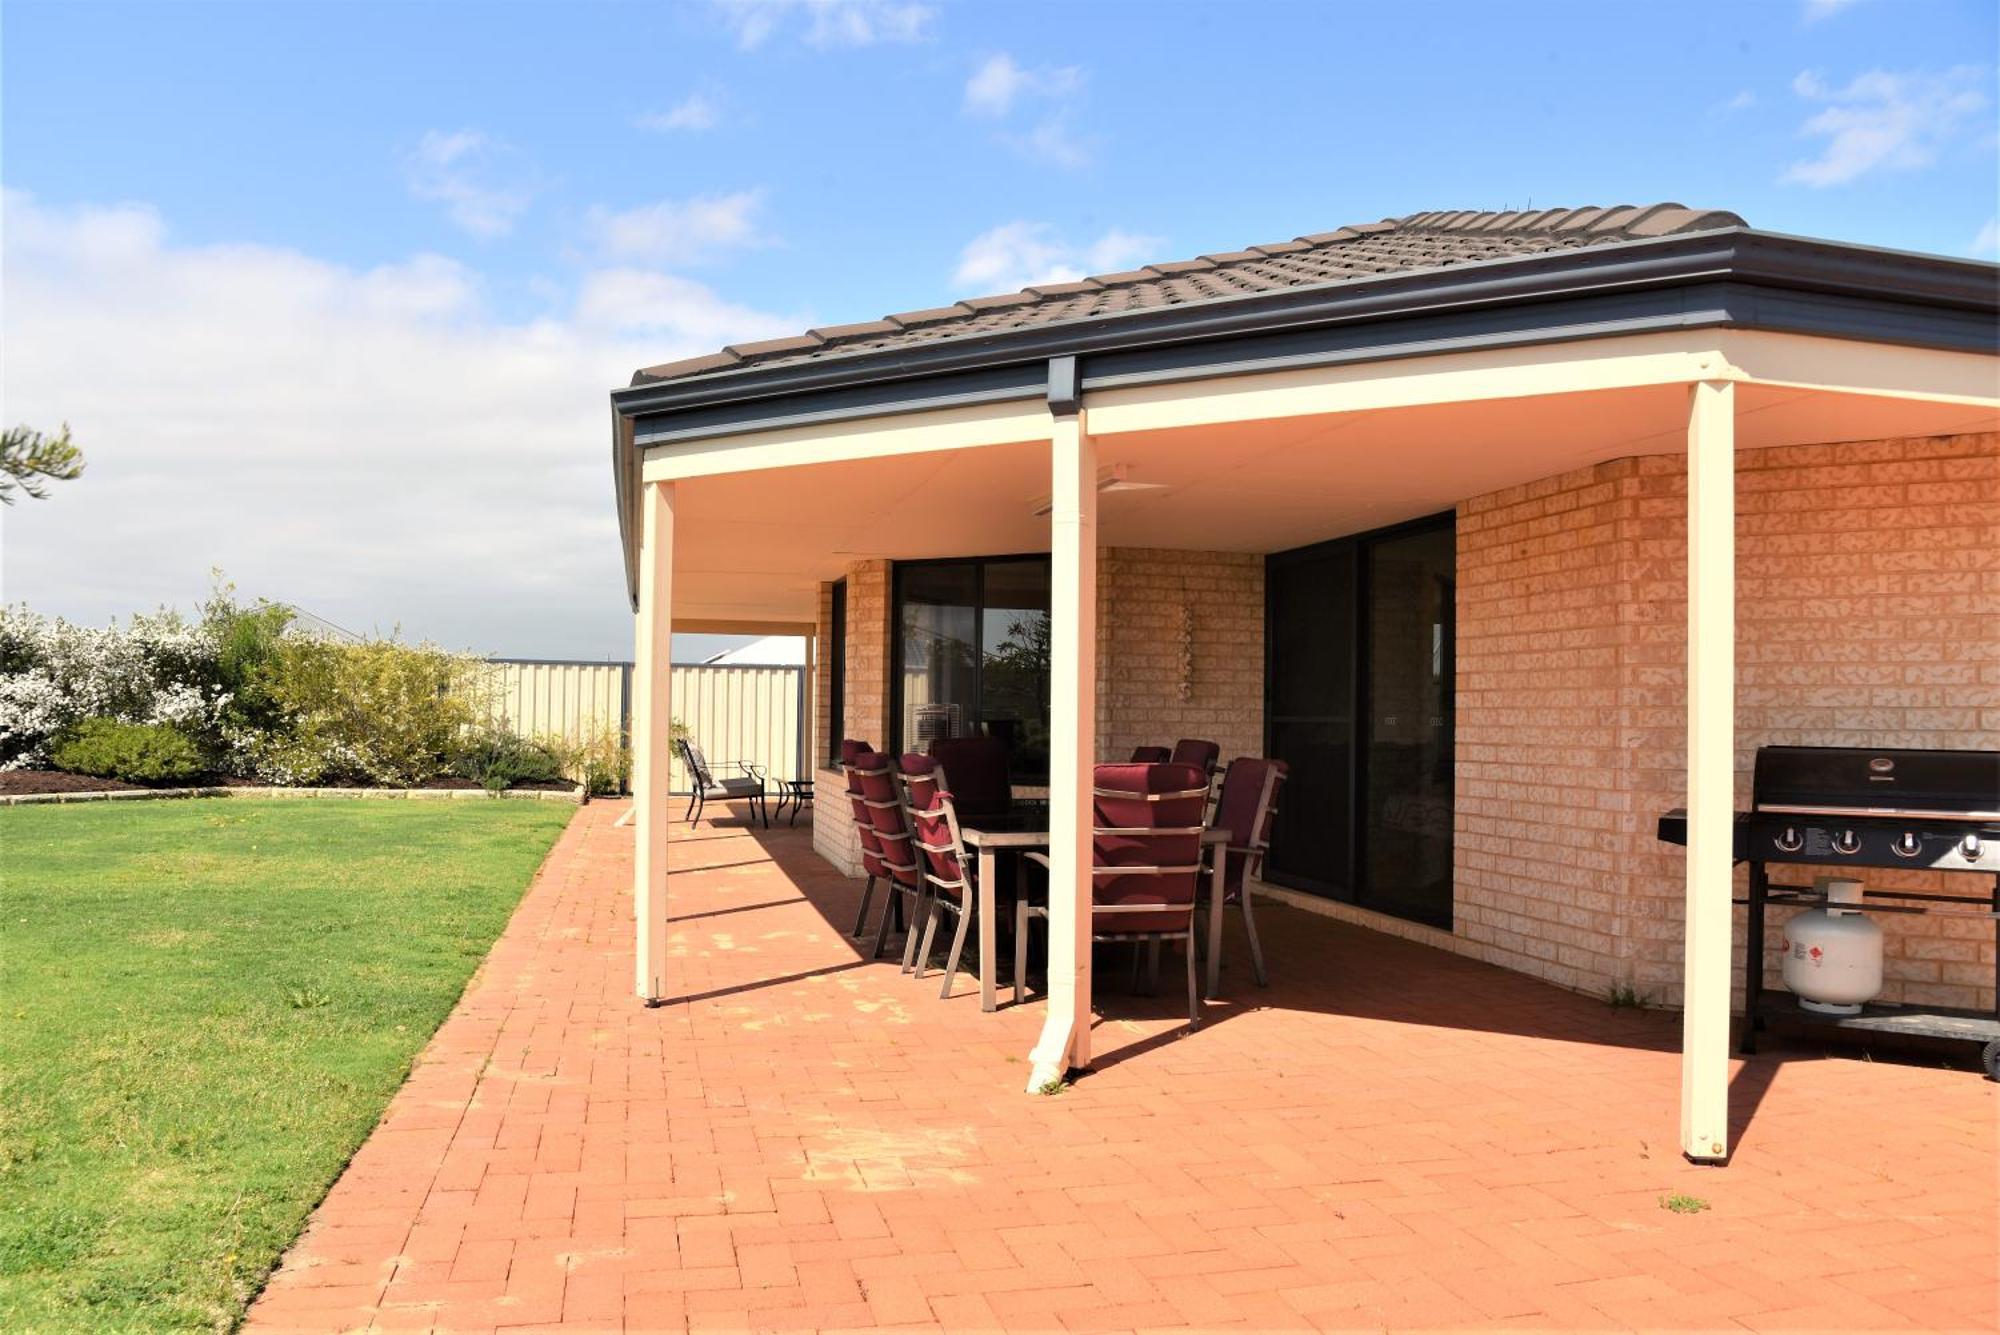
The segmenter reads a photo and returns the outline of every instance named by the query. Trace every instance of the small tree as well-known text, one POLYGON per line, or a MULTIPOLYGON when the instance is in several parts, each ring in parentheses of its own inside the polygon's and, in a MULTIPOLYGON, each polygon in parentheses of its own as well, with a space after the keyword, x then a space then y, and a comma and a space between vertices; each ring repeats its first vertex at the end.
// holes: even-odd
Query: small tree
POLYGON ((0 503, 14 505, 16 489, 38 499, 46 499, 48 480, 74 480, 83 473, 84 461, 81 450, 71 441, 69 425, 65 424, 54 438, 26 426, 8 427, 0 437, 0 503))

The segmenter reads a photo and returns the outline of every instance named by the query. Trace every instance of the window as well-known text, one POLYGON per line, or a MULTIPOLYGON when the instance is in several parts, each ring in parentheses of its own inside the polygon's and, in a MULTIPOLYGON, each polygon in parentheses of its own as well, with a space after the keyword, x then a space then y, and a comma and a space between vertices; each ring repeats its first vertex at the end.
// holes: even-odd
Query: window
POLYGON ((840 744, 845 734, 844 700, 847 629, 847 582, 843 579, 832 584, 829 629, 823 652, 829 693, 830 708, 827 747, 828 763, 837 767, 841 763, 840 744))
POLYGON ((980 735, 999 736, 1009 743, 1011 772, 1017 782, 1043 782, 1047 777, 1049 732, 1050 566, 1046 556, 899 563, 895 569, 894 744, 899 751, 922 751, 938 738, 980 735))

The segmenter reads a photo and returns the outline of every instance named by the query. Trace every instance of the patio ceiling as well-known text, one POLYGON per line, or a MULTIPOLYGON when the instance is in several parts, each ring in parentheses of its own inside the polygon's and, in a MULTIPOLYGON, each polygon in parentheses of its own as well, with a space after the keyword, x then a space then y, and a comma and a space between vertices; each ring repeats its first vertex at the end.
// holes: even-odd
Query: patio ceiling
MULTIPOLYGON (((1467 497, 1620 457, 1685 451, 1688 390, 1684 384, 1657 385, 1110 432, 1093 421, 1101 465, 1149 489, 1108 491, 1100 497, 1101 544, 1269 553, 1444 510, 1467 497)), ((903 560, 1048 550, 1048 518, 1034 511, 1050 489, 1048 445, 1034 441, 685 478, 677 485, 675 618, 682 622, 724 619, 811 622, 820 581, 838 578, 855 560, 903 560)), ((1991 406, 1754 383, 1739 384, 1737 448, 1994 429, 2000 420, 1991 406)))

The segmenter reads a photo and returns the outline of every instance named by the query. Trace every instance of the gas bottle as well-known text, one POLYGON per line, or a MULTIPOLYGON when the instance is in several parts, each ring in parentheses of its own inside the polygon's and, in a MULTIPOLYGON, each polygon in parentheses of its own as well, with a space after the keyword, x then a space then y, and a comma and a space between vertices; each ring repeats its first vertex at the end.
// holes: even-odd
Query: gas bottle
POLYGON ((1802 1009, 1837 1015, 1854 1015, 1881 991, 1883 976, 1883 935, 1880 927, 1860 911, 1862 883, 1846 878, 1820 877, 1814 887, 1825 897, 1825 906, 1801 912, 1785 923, 1780 943, 1783 954, 1782 975, 1786 987, 1799 997, 1802 1009))

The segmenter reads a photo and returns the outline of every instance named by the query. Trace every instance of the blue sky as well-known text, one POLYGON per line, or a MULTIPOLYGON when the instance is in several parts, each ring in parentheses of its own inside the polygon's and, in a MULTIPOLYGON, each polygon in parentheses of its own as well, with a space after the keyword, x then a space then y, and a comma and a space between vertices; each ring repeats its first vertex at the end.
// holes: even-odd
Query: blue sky
POLYGON ((627 653, 605 452, 603 393, 637 366, 752 337, 927 305, 1047 277, 1223 249, 1420 209, 1675 201, 1734 209, 1759 227, 1991 259, 1996 211, 1995 6, 1904 0, 1711 4, 996 4, 787 0, 673 4, 9 4, 4 46, 8 418, 75 425, 93 471, 53 501, 7 515, 7 598, 95 621, 144 605, 191 602, 218 564, 250 592, 298 600, 332 618, 499 652, 591 655, 627 653))

